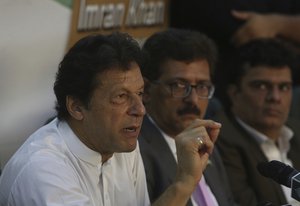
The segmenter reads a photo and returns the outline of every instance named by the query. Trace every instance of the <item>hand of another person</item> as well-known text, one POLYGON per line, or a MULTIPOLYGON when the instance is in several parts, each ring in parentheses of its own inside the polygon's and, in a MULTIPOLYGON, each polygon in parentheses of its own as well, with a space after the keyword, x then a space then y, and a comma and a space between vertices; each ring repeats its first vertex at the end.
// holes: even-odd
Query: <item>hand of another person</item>
POLYGON ((277 36, 278 34, 278 24, 279 22, 278 15, 274 14, 261 14, 253 12, 245 12, 233 10, 232 15, 237 19, 245 21, 245 23, 237 30, 233 36, 232 40, 235 45, 241 45, 253 39, 260 38, 273 38, 277 36))
POLYGON ((183 183, 187 183, 193 191, 194 188, 201 178, 204 170, 208 162, 209 155, 212 153, 215 141, 216 141, 222 124, 209 120, 203 120, 197 119, 187 128, 175 138, 177 150, 178 163, 177 176, 177 180, 181 180, 183 183))

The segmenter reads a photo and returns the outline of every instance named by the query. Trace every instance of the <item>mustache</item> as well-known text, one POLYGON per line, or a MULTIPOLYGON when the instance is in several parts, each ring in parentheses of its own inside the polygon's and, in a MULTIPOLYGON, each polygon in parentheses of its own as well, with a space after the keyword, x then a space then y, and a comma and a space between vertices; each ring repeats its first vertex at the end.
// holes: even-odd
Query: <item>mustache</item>
POLYGON ((199 116, 200 116, 201 112, 199 108, 195 106, 192 105, 188 105, 184 107, 183 108, 178 110, 177 113, 178 115, 193 114, 199 116))

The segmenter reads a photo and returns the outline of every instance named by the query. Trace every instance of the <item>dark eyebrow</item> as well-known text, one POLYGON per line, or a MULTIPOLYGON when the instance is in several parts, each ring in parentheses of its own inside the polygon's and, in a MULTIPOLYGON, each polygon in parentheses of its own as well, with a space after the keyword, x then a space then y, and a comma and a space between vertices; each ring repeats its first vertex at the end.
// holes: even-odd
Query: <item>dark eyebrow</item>
MULTIPOLYGON (((167 80, 167 83, 173 83, 177 81, 179 81, 190 84, 188 80, 183 78, 178 77, 176 78, 167 80)), ((196 82, 198 83, 196 84, 203 83, 208 84, 212 84, 211 80, 200 80, 196 82)))
POLYGON ((173 82, 177 81, 188 82, 187 80, 183 78, 178 77, 176 78, 175 78, 167 80, 167 82, 173 82))
MULTIPOLYGON (((248 83, 260 83, 273 84, 273 82, 266 80, 253 80, 248 83)), ((292 84, 292 81, 282 81, 284 82, 280 82, 277 84, 292 84)))
POLYGON ((264 80, 253 80, 248 82, 250 83, 248 84, 272 84, 272 82, 264 80))
POLYGON ((280 84, 287 84, 292 85, 294 83, 291 81, 287 81, 289 82, 286 81, 284 82, 278 83, 280 84))

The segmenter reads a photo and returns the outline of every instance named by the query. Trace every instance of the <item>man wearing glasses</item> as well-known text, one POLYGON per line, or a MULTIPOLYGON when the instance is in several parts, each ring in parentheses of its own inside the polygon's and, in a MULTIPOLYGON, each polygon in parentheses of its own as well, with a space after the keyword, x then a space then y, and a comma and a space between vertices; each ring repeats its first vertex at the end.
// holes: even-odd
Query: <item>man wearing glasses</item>
MULTIPOLYGON (((199 132, 199 143, 203 142, 207 138, 212 138, 215 136, 216 126, 220 124, 210 120, 203 120, 209 100, 213 95, 214 91, 214 87, 211 81, 211 77, 212 71, 215 66, 217 53, 214 43, 208 38, 202 34, 197 32, 184 30, 171 29, 152 35, 144 44, 143 49, 147 57, 145 64, 141 68, 145 83, 145 93, 143 98, 147 113, 143 123, 139 140, 141 153, 145 167, 149 196, 152 203, 174 181, 176 173, 177 166, 175 138, 181 138, 182 132, 193 125, 193 122, 198 121, 203 125, 202 132, 199 132)), ((225 171, 217 151, 215 148, 213 153, 210 157, 210 162, 205 170, 204 175, 201 179, 187 205, 231 206, 234 205, 232 196, 229 188, 225 171)), ((205 153, 205 148, 201 148, 200 153, 205 153)))

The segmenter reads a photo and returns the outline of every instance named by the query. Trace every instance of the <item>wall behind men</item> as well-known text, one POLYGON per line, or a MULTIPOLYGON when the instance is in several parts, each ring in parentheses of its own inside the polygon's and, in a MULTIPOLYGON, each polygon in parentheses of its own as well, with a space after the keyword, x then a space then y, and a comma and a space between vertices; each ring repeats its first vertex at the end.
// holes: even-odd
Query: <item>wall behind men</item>
POLYGON ((54 115, 54 106, 55 98, 52 90, 55 74, 57 70, 58 64, 64 53, 68 40, 71 11, 66 5, 53 0, 0 0, 0 7, 0 93, 0 163, 1 169, 9 158, 31 133, 44 124, 47 119, 54 115))

